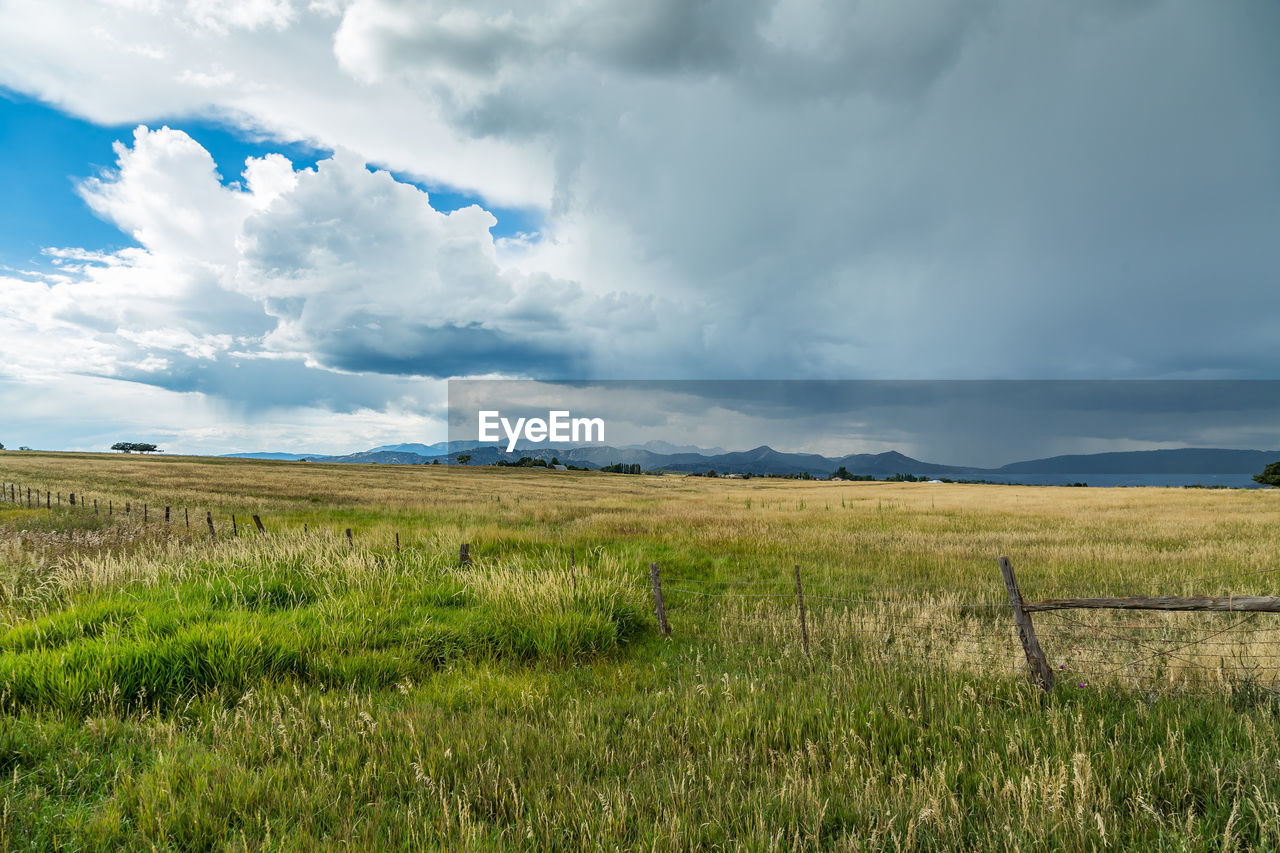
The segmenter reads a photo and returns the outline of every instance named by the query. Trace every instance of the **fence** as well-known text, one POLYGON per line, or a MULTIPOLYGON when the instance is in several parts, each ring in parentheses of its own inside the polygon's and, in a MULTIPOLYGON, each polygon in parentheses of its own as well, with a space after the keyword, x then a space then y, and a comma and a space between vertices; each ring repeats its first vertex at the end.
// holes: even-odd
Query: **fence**
MULTIPOLYGON (((665 574, 658 563, 649 563, 647 576, 637 576, 629 589, 651 596, 660 634, 737 645, 779 648, 815 661, 873 660, 888 666, 927 665, 973 673, 1013 675, 1026 669, 1034 683, 1047 692, 1063 681, 1083 686, 1110 684, 1141 688, 1230 689, 1245 685, 1280 691, 1280 623, 1258 617, 1280 612, 1280 596, 1143 596, 1023 600, 1011 562, 1002 556, 997 562, 1005 589, 992 584, 992 598, 977 600, 943 592, 832 589, 808 583, 799 563, 773 580, 716 580, 665 574)), ((88 498, 83 491, 65 494, 8 483, 0 485, 0 500, 32 508, 40 506, 109 515, 118 514, 115 499, 88 498)), ((549 559, 538 571, 565 571, 575 590, 580 578, 619 584, 616 578, 596 575, 571 547, 566 558, 549 559)), ((230 512, 216 524, 213 510, 204 511, 208 537, 239 536, 242 523, 230 512)), ((163 524, 194 535, 190 509, 164 505, 163 524)), ((161 523, 149 504, 125 500, 121 513, 148 523, 161 523)), ((458 566, 474 565, 470 542, 458 546, 458 566)), ((269 535, 260 514, 249 514, 257 536, 269 535)), ((356 536, 349 526, 340 534, 348 549, 356 549, 356 536)), ((400 532, 381 545, 402 549, 400 532)), ((501 570, 505 567, 484 561, 477 565, 501 570)))

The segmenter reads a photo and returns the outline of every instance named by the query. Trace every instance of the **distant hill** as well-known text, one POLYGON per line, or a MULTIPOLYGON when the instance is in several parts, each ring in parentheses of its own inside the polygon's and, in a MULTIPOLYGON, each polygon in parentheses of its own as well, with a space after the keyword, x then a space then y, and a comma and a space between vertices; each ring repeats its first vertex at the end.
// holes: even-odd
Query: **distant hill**
POLYGON ((466 451, 487 444, 479 441, 459 441, 449 442, 445 441, 432 444, 410 443, 387 445, 372 448, 369 452, 379 452, 384 451, 417 454, 428 458, 433 457, 445 456, 450 452, 466 451))
POLYGON ((336 456, 263 452, 226 455, 244 458, 363 464, 419 465, 436 461, 456 464, 460 452, 470 456, 469 465, 482 466, 527 457, 595 469, 616 463, 637 464, 643 469, 693 473, 716 472, 826 477, 842 466, 855 475, 885 478, 900 474, 927 478, 1056 484, 1095 476, 1110 485, 1191 485, 1202 481, 1240 486, 1252 485, 1249 477, 1280 458, 1280 451, 1196 449, 1118 452, 1061 456, 1017 462, 997 468, 949 465, 918 460, 895 451, 873 454, 852 454, 840 457, 778 451, 764 445, 745 451, 713 453, 707 449, 656 442, 624 447, 601 445, 573 447, 523 446, 508 454, 503 447, 470 442, 388 445, 362 452, 336 456), (659 447, 673 448, 671 453, 657 452, 659 447))
POLYGON ((381 450, 372 450, 340 456, 317 456, 307 457, 308 461, 317 462, 336 463, 418 465, 430 462, 431 458, 416 453, 381 450))
POLYGON ((1167 450, 1115 452, 1081 455, 1065 455, 1010 464, 996 470, 1013 474, 1259 474, 1267 464, 1280 460, 1280 451, 1268 451, 1188 448, 1167 450))
POLYGON ((300 454, 277 452, 240 452, 234 453, 222 454, 220 458, 238 458, 289 461, 296 461, 304 458, 308 458, 308 454, 300 454))
POLYGON ((631 449, 644 450, 663 455, 688 454, 694 454, 704 456, 711 456, 724 454, 730 452, 721 447, 703 448, 692 445, 675 445, 665 441, 657 440, 652 440, 639 445, 625 445, 619 449, 631 449))

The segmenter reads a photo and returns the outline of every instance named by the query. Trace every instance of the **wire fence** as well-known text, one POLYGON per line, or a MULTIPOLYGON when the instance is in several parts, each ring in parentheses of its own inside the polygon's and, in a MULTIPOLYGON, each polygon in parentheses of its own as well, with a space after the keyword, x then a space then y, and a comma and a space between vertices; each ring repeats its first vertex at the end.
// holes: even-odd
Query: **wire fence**
MULTIPOLYGON (((601 552, 575 549, 512 561, 472 554, 467 543, 458 543, 457 564, 488 571, 565 575, 570 581, 608 585, 630 595, 653 595, 655 612, 664 610, 673 640, 799 656, 813 663, 833 666, 869 663, 892 667, 929 666, 970 674, 1023 677, 1028 669, 1019 631, 993 561, 990 596, 922 589, 841 588, 829 582, 808 584, 799 565, 791 572, 780 569, 777 578, 730 579, 698 577, 671 566, 660 567, 655 579, 638 568, 633 578, 597 571, 593 564, 601 552)), ((1223 692, 1251 689, 1280 693, 1280 613, 1043 610, 1036 613, 1038 638, 1057 683, 1077 687, 1115 687, 1145 691, 1223 692)), ((161 526, 172 538, 215 539, 244 536, 321 538, 338 547, 423 552, 428 545, 402 542, 399 534, 376 543, 343 528, 301 526, 270 532, 258 515, 205 511, 110 498, 102 499, 0 483, 0 499, 19 506, 63 510, 114 516, 161 526)), ((1184 584, 1250 580, 1280 571, 1278 567, 1186 579, 1184 584)))

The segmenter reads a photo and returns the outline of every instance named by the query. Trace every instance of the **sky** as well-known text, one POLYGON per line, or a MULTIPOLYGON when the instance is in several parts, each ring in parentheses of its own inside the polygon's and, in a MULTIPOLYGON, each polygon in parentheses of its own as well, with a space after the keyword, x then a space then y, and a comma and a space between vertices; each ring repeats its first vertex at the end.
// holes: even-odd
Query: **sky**
MULTIPOLYGON (((473 377, 556 379, 1277 379, 1280 368, 1280 7, 1269 0, 1082 0, 1068 4, 1037 0, 652 0, 472 0, 0 0, 0 405, 15 415, 0 432, 4 445, 93 451, 121 440, 155 441, 169 452, 288 451, 330 453, 446 437, 447 379, 473 377)), ((1181 439, 1116 434, 1100 450, 1181 439)), ((1217 443, 1238 447, 1257 437, 1243 425, 1217 443)))

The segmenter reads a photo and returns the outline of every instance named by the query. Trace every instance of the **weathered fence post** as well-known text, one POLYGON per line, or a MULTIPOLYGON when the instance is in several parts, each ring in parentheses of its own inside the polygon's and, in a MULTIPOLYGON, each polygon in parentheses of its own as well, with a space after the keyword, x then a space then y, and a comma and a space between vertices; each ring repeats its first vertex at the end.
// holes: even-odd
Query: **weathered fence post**
POLYGON ((471 565, 471 559, 469 549, 469 543, 462 543, 460 547, 460 566, 466 567, 471 565))
POLYGON ((254 514, 252 518, 258 532, 263 535, 266 535, 266 531, 258 514, 254 514))
POLYGON ((1032 621, 1028 613, 1024 612, 1022 599, 1011 563, 1008 558, 1001 556, 999 560, 999 565, 1008 593, 1012 610, 1019 635, 1033 680, 1046 692, 1052 691, 1054 686, 1054 676, 1036 636, 1032 621))
POLYGON ((189 531, 190 527, 189 509, 184 506, 184 518, 186 527, 189 531))
POLYGON ((28 487, 26 491, 27 503, 27 507, 31 508, 32 504, 31 489, 28 487))
POLYGON ((94 505, 94 511, 95 515, 99 515, 99 506, 98 499, 94 499, 93 503, 94 505))
POLYGON ((207 511, 206 516, 207 527, 211 538, 217 538, 211 511, 207 511))
POLYGON ((144 523, 149 522, 149 517, 148 504, 144 503, 143 511, 143 515, 144 523))
POLYGON ((662 636, 670 636, 671 630, 667 620, 661 586, 659 568, 657 563, 653 561, 650 565, 650 576, 655 606, 655 610, 662 636))
POLYGON ((398 531, 394 535, 394 545, 396 553, 400 553, 401 549, 400 542, 400 535, 398 531))
POLYGON ((807 627, 806 614, 800 572, 800 568, 798 564, 795 565, 795 576, 799 609, 799 617, 805 655, 806 657, 810 657, 809 639, 807 627))
POLYGON ((69 504, 72 508, 76 506, 76 498, 75 493, 69 493, 69 504))
POLYGON ((165 514, 164 519, 166 524, 170 523, 170 506, 165 506, 165 514))
POLYGON ((349 550, 353 550, 354 546, 353 541, 353 534, 351 528, 346 528, 345 533, 346 539, 348 543, 349 550))

